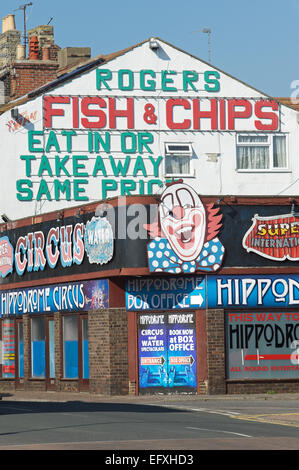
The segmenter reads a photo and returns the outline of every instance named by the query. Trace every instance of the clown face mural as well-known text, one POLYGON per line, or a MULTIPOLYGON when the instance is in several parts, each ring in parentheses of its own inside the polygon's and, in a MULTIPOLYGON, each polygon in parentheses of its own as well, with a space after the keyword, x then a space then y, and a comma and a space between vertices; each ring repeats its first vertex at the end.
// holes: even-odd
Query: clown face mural
POLYGON ((159 209, 161 228, 173 250, 182 261, 192 261, 196 259, 202 249, 205 237, 206 225, 206 214, 201 200, 192 188, 182 184, 178 185, 174 184, 165 190, 162 197, 159 209))
POLYGON ((146 227, 153 239, 148 245, 148 259, 150 272, 156 272, 160 271, 176 273, 201 271, 214 272, 220 267, 224 253, 224 248, 216 236, 221 228, 222 214, 218 215, 219 208, 214 209, 213 204, 209 204, 205 207, 193 188, 181 182, 176 182, 168 186, 162 194, 158 212, 158 221, 151 225, 146 227))

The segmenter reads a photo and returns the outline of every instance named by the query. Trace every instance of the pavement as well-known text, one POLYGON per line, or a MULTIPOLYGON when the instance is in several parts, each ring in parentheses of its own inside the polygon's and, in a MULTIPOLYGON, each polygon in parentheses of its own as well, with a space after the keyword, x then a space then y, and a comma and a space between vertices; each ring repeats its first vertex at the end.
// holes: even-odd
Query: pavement
POLYGON ((249 412, 245 414, 232 415, 232 418, 264 422, 289 426, 299 427, 299 393, 251 394, 217 395, 199 395, 177 394, 169 395, 161 394, 137 396, 133 395, 111 396, 81 392, 74 393, 70 392, 57 392, 49 391, 45 392, 23 391, 15 391, 13 392, 0 392, 1 399, 0 404, 0 415, 1 413, 1 402, 9 402, 13 401, 32 402, 36 401, 43 402, 56 402, 56 403, 77 401, 75 402, 98 403, 116 403, 147 404, 161 406, 169 406, 175 408, 190 410, 202 409, 208 406, 209 401, 230 402, 243 402, 265 401, 273 403, 277 403, 277 411, 274 413, 266 413, 266 405, 264 414, 254 414, 249 412), (282 412, 282 408, 279 408, 279 401, 289 402, 293 402, 292 409, 294 408, 294 402, 298 402, 298 412, 282 412))

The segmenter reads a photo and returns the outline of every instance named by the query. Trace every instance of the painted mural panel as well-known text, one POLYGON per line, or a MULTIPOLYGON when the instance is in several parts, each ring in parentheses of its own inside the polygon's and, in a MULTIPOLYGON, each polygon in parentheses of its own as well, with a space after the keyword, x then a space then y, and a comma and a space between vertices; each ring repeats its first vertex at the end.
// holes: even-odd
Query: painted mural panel
POLYGON ((232 379, 274 379, 299 378, 299 313, 282 310, 277 310, 274 312, 257 311, 243 312, 232 312, 226 314, 226 340, 227 378, 232 379))
POLYGON ((197 380, 196 336, 195 323, 195 313, 162 313, 158 314, 139 315, 138 329, 139 383, 140 393, 157 392, 168 392, 178 390, 192 393, 196 392, 197 380))

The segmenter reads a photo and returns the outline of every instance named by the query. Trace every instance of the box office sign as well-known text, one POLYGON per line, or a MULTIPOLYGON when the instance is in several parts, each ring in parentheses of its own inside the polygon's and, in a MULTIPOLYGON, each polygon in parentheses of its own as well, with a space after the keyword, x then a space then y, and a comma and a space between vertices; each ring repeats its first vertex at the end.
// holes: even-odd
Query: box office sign
POLYGON ((178 389, 191 392, 196 392, 197 377, 196 344, 195 313, 171 313, 139 315, 139 335, 138 344, 139 366, 139 381, 140 393, 146 393, 150 390, 160 392, 178 389))
POLYGON ((206 304, 205 297, 205 279, 203 276, 185 277, 177 276, 179 277, 161 278, 134 278, 127 281, 126 286, 126 306, 127 310, 137 311, 152 310, 187 309, 194 308, 204 308, 206 304))
POLYGON ((15 290, 9 290, 0 292, 0 315, 3 316, 28 314, 43 313, 51 313, 59 311, 72 311, 93 310, 107 308, 109 304, 108 289, 108 280, 104 279, 96 280, 47 286, 40 286, 36 288, 30 288, 15 290))
POLYGON ((245 234, 243 240, 243 246, 247 252, 252 252, 269 259, 279 261, 283 261, 287 259, 294 261, 299 260, 299 216, 294 214, 290 214, 275 216, 261 217, 256 214, 252 220, 252 224, 248 231, 245 234))
POLYGON ((287 312, 282 310, 274 312, 263 312, 259 311, 238 313, 232 312, 226 314, 227 377, 231 379, 250 378, 258 379, 289 378, 299 378, 299 312, 287 312))
POLYGON ((291 275, 281 275, 277 276, 271 275, 267 276, 263 275, 233 276, 207 276, 207 298, 208 308, 215 308, 219 307, 224 308, 256 308, 257 306, 265 308, 273 307, 278 308, 290 308, 299 306, 299 275, 293 274, 291 275))

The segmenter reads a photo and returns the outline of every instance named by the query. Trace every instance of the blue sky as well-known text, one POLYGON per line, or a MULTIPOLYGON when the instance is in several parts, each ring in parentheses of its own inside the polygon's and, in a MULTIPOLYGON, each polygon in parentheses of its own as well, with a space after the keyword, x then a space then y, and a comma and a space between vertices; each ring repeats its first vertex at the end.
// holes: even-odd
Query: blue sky
MULTIPOLYGON (((299 79, 299 0, 152 0, 32 0, 33 5, 26 9, 27 29, 50 22, 54 27, 55 43, 61 47, 76 46, 91 47, 92 56, 114 52, 138 43, 152 36, 158 36, 168 42, 208 62, 208 34, 193 32, 206 28, 211 28, 211 63, 217 67, 265 93, 274 96, 290 96, 293 91, 292 82, 299 79)), ((2 18, 11 13, 15 14, 17 29, 23 31, 23 11, 14 9, 30 1, 22 0, 11 0, 7 2, 1 2, 0 11, 2 18)))

